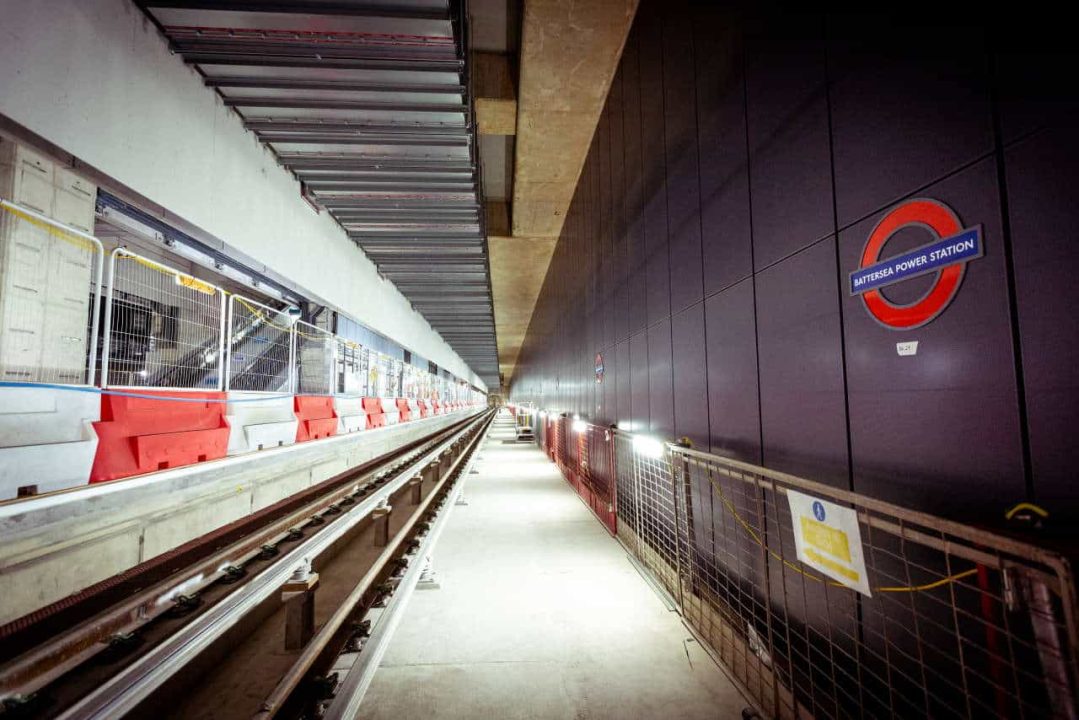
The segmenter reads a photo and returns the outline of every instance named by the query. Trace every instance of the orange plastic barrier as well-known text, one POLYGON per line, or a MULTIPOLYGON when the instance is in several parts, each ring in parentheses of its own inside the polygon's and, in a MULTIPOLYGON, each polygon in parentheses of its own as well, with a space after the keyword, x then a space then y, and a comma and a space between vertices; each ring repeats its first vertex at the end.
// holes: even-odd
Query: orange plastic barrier
POLYGON ((372 398, 364 397, 363 404, 364 409, 367 414, 367 429, 379 428, 385 426, 385 415, 380 398, 372 398))
POLYGON ((397 398, 396 403, 399 414, 399 422, 406 422, 412 419, 408 400, 403 398, 397 398))
POLYGON ((427 402, 422 400, 419 400, 418 404, 420 411, 420 417, 425 418, 429 417, 430 413, 427 402))
POLYGON ((99 441, 90 475, 91 484, 225 457, 228 443, 229 427, 225 414, 227 405, 222 402, 186 402, 193 399, 225 400, 225 392, 193 392, 146 390, 139 389, 132 392, 156 396, 152 399, 102 395, 101 420, 93 423, 99 441), (185 400, 178 402, 169 398, 185 400))
POLYGON ((295 396, 294 401, 294 408, 298 421, 296 442, 302 442, 310 440, 324 438, 336 435, 338 419, 334 406, 333 398, 329 396, 295 396))

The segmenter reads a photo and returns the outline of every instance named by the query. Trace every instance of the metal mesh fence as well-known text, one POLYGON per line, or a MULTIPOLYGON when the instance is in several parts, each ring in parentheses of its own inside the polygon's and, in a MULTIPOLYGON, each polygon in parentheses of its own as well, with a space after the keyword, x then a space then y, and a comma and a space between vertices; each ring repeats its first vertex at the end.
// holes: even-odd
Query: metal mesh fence
POLYGON ((100 292, 104 261, 103 247, 96 238, 6 201, 0 201, 0 379, 11 382, 75 384, 94 384, 100 314, 100 292))
POLYGON ((336 380, 335 391, 338 395, 350 397, 360 397, 366 394, 367 390, 368 365, 370 353, 367 349, 357 343, 338 337, 336 341, 336 380))
POLYGON ((219 389, 223 387, 223 358, 225 327, 225 292, 219 287, 118 247, 111 255, 104 324, 103 385, 110 386, 219 389))
POLYGON ((775 717, 1075 718, 1076 638, 1074 583, 1062 556, 987 532, 781 473, 677 447, 665 446, 659 455, 640 449, 629 435, 615 435, 619 537, 675 598, 686 620, 763 712, 775 717), (799 562, 787 492, 799 491, 855 511, 872 596, 861 595, 799 562))
POLYGON ((323 329, 302 321, 298 321, 295 328, 296 392, 302 395, 331 395, 333 387, 334 356, 337 339, 333 334, 323 329))
POLYGON ((285 312, 277 310, 240 295, 229 296, 228 314, 228 370, 225 390, 276 392, 291 392, 294 330, 294 323, 285 312))

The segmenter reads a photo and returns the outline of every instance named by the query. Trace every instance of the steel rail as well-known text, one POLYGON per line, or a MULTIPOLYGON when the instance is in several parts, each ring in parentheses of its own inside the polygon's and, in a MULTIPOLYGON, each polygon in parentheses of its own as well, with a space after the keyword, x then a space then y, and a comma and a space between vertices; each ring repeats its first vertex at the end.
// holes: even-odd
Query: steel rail
MULTIPOLYGON (((326 720, 342 720, 358 717, 360 706, 385 653, 424 568, 423 561, 410 564, 393 595, 373 628, 369 639, 354 665, 350 668, 323 717, 326 720)), ((422 558, 434 547, 446 524, 462 488, 462 483, 456 483, 416 554, 416 558, 422 558)), ((462 474, 466 477, 475 457, 472 453, 466 459, 462 474)), ((483 433, 476 438, 475 448, 487 436, 493 415, 483 433)))
MULTIPOLYGON (((159 644, 56 717, 67 720, 89 718, 112 719, 132 712, 235 625, 285 584, 298 566, 326 551, 394 494, 405 486, 415 473, 410 470, 403 472, 358 503, 325 529, 294 548, 275 563, 252 578, 176 633, 159 644)), ((437 458, 459 438, 464 436, 486 420, 486 414, 480 416, 429 451, 416 464, 423 465, 437 458)))
POLYGON ((462 485, 459 479, 466 476, 474 460, 476 450, 487 434, 493 416, 488 416, 483 432, 477 433, 405 524, 397 533, 375 563, 352 589, 344 601, 308 644, 296 662, 263 703, 255 717, 259 720, 271 720, 287 707, 302 682, 325 658, 348 620, 353 617, 387 565, 432 506, 438 504, 442 489, 449 487, 430 529, 411 555, 414 559, 400 579, 385 610, 381 612, 359 654, 359 658, 349 671, 341 687, 350 693, 365 692, 370 683, 370 677, 365 682, 353 678, 354 673, 373 674, 385 652, 387 642, 399 620, 399 609, 404 607, 424 567, 423 559, 435 544, 462 485))
MULTIPOLYGON (((291 537, 288 531, 326 522, 321 514, 382 474, 385 467, 412 466, 414 461, 399 459, 418 449, 411 448, 398 455, 388 456, 381 465, 363 470, 345 486, 333 489, 282 517, 268 522, 266 526, 193 563, 186 568, 109 610, 91 617, 57 639, 21 655, 16 660, 0 669, 0 687, 12 689, 25 696, 63 676, 108 648, 105 642, 110 636, 139 630, 170 611, 169 593, 181 586, 188 595, 200 593, 227 576, 227 566, 243 567, 259 556, 266 545, 275 546, 291 537)), ((444 430, 433 433, 431 437, 449 434, 444 430)))

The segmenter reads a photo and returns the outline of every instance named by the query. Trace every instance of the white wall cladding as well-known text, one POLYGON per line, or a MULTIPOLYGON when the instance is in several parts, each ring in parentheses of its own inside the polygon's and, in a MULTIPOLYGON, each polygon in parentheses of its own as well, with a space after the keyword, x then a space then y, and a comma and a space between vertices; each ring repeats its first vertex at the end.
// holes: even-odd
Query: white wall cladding
POLYGON ((0 112, 180 217, 303 286, 374 329, 482 388, 484 384, 390 282, 379 277, 374 266, 327 214, 317 215, 300 197, 298 183, 275 160, 196 73, 171 54, 155 26, 128 0, 51 0, 47 2, 0 1, 0 112))

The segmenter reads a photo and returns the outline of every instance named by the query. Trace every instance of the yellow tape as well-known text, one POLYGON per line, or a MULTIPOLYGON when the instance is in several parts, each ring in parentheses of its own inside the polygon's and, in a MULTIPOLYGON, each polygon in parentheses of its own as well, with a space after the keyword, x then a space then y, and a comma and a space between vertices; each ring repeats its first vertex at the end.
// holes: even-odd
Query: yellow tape
POLYGON ((56 226, 17 209, 6 206, 0 206, 0 210, 7 212, 32 225, 46 231, 53 236, 75 246, 93 253, 97 250, 97 245, 84 237, 56 226))
MULTIPOLYGON (((725 507, 755 542, 771 556, 788 568, 816 582, 825 583, 835 587, 848 587, 840 583, 826 580, 813 574, 807 572, 792 563, 764 544, 760 537, 741 516, 710 474, 709 480, 725 507)), ((884 586, 871 588, 872 592, 888 593, 919 592, 935 589, 971 576, 977 573, 977 569, 973 568, 968 570, 953 574, 926 584, 907 586, 884 586)), ((827 565, 826 561, 821 563, 827 565)))

